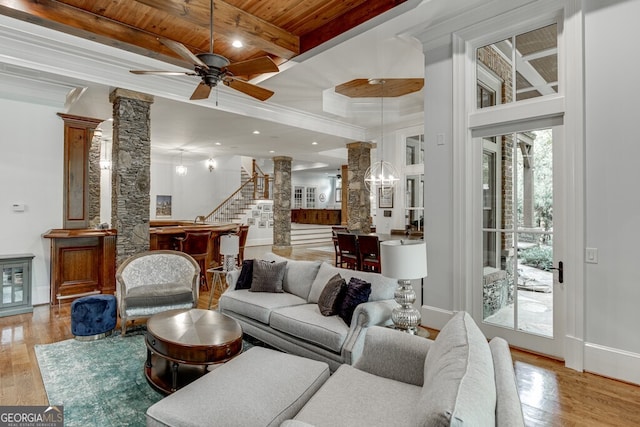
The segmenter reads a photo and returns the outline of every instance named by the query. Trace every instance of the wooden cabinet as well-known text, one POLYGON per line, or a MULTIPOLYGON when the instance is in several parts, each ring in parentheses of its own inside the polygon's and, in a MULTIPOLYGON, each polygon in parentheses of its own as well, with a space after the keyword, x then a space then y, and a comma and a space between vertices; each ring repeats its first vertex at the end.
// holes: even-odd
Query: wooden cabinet
POLYGON ((33 254, 18 254, 16 255, 0 255, 0 268, 2 275, 2 292, 0 302, 0 316, 6 316, 31 312, 33 311, 31 300, 31 278, 33 254))
POLYGON ((341 222, 341 210, 337 209, 291 209, 291 221, 296 223, 309 224, 334 225, 339 225, 341 222))
POLYGON ((116 253, 115 247, 116 239, 116 230, 112 229, 103 230, 87 229, 68 230, 64 229, 54 229, 48 231, 43 237, 51 239, 51 305, 58 303, 68 303, 76 297, 94 293, 115 294, 116 253))

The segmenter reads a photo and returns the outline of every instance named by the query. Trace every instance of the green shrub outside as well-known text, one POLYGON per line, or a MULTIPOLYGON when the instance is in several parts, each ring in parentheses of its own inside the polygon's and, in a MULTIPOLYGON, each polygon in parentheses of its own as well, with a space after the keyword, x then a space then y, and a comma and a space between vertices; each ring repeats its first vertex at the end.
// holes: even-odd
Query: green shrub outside
POLYGON ((552 257, 553 255, 551 246, 537 246, 521 250, 518 257, 521 264, 547 271, 549 271, 553 265, 553 261, 552 257))

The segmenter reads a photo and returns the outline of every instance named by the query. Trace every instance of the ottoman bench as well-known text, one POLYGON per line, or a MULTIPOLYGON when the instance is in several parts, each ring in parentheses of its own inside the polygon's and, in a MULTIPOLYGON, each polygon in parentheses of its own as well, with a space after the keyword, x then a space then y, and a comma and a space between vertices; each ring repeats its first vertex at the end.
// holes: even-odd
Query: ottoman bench
POLYGON ((278 426, 285 420, 293 417, 317 391, 329 377, 330 371, 327 363, 304 358, 261 347, 253 347, 242 354, 151 406, 146 412, 147 426, 200 427, 206 425, 216 425, 228 427, 251 427, 278 426))
POLYGON ((112 295, 101 294, 99 295, 86 296, 74 300, 71 305, 71 330, 76 339, 84 341, 103 338, 111 334, 116 325, 116 298, 112 295))

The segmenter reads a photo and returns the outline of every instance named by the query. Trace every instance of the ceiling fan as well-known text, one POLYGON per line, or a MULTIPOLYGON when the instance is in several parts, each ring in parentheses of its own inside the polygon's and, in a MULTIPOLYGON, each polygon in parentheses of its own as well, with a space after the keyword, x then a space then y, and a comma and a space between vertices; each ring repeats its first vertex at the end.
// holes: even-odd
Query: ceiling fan
POLYGON ((129 70, 135 74, 170 75, 179 75, 200 76, 202 80, 196 88, 190 99, 195 100, 205 99, 209 97, 212 88, 221 83, 255 98, 263 102, 272 96, 274 92, 243 80, 238 77, 279 71, 278 66, 267 56, 234 63, 230 63, 228 59, 223 56, 213 53, 213 13, 214 9, 213 0, 211 0, 210 27, 210 47, 208 53, 194 54, 183 44, 169 39, 159 38, 160 42, 181 56, 194 64, 194 72, 146 70, 129 70))

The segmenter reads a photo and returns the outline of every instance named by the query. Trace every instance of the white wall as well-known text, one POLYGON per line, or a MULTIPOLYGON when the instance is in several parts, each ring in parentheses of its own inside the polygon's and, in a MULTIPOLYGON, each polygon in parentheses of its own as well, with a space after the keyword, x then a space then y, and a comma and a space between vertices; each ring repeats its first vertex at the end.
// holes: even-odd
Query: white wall
MULTIPOLYGON (((425 53, 426 64, 425 75, 430 77, 425 80, 425 196, 424 200, 425 238, 427 244, 428 276, 424 282, 424 305, 444 310, 453 310, 453 233, 452 222, 454 214, 452 196, 453 190, 453 145, 458 142, 452 140, 452 69, 451 46, 447 46, 425 53), (445 135, 445 145, 436 145, 436 135, 441 133, 445 135)), ((430 322, 427 313, 423 313, 426 325, 430 322)))
POLYGON ((172 219, 187 220, 192 220, 199 215, 207 215, 234 191, 239 188, 241 183, 240 172, 241 158, 237 156, 226 156, 216 157, 216 167, 211 173, 205 163, 207 159, 195 159, 191 160, 183 156, 183 164, 189 169, 186 176, 178 176, 175 172, 175 168, 180 162, 179 156, 172 159, 152 155, 151 171, 150 206, 150 219, 156 219, 156 211, 155 207, 157 195, 172 195, 172 219))
MULTIPOLYGON (((637 187, 640 182, 640 144, 638 127, 640 88, 637 72, 640 62, 637 45, 640 35, 637 19, 640 15, 640 1, 608 1, 587 0, 585 4, 585 74, 586 116, 586 246, 598 249, 598 264, 586 264, 586 341, 621 351, 633 352, 640 358, 640 342, 638 307, 640 302, 640 283, 638 267, 640 248, 637 229, 640 224, 640 192, 637 187)), ((636 358, 636 372, 640 359, 636 358)))
POLYGON ((316 189, 315 209, 340 209, 340 203, 335 203, 335 179, 331 178, 326 174, 322 172, 317 173, 309 172, 292 172, 291 180, 292 184, 292 198, 293 196, 293 190, 296 186, 311 187, 315 187, 316 189), (321 202, 319 199, 321 194, 325 194, 325 201, 321 202))
POLYGON ((49 302, 49 276, 50 241, 41 236, 50 229, 62 227, 63 198, 62 191, 64 131, 64 122, 55 114, 61 110, 59 108, 0 99, 0 127, 2 134, 0 141, 1 152, 0 157, 0 254, 33 253, 32 301, 35 305, 49 302), (23 203, 26 207, 25 212, 12 212, 12 203, 23 203))

